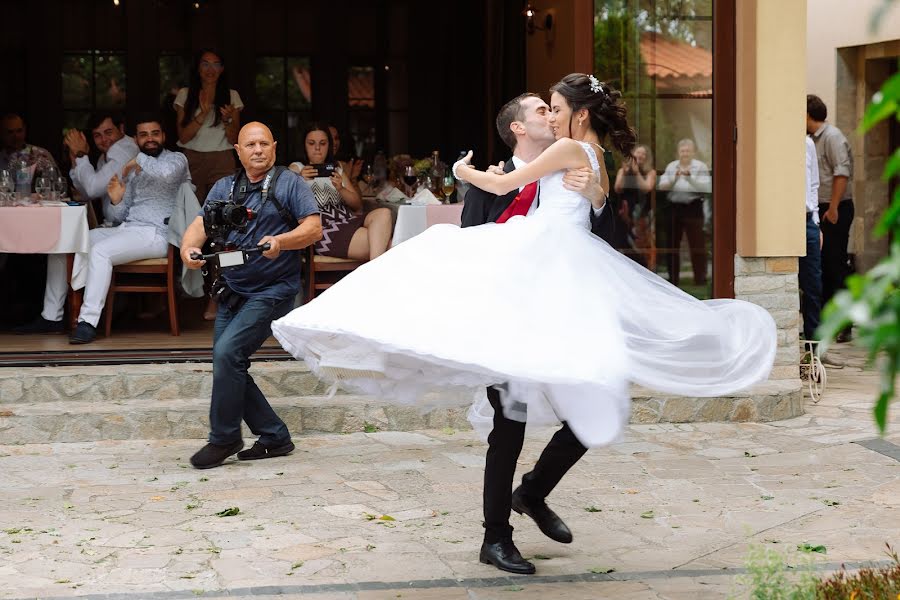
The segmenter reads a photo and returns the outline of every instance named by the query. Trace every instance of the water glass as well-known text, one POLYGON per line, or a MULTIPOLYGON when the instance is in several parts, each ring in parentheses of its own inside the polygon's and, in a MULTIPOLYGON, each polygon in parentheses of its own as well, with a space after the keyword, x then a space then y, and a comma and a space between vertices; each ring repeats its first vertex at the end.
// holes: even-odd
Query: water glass
POLYGON ((59 199, 63 199, 68 196, 69 186, 67 178, 61 175, 55 179, 54 186, 56 192, 59 199))
POLYGON ((0 170, 0 206, 4 206, 13 204, 12 203, 15 186, 10 170, 0 170))

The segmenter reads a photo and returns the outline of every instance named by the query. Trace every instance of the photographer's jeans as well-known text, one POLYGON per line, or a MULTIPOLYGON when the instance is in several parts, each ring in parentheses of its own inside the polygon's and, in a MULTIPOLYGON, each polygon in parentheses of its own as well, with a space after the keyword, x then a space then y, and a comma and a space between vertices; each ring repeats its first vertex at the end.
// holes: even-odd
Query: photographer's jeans
POLYGON ((282 446, 290 441, 290 434, 285 424, 276 414, 248 372, 251 356, 271 334, 271 322, 287 314, 293 307, 293 298, 281 300, 261 299, 248 299, 238 311, 234 312, 219 304, 215 327, 213 357, 213 383, 210 413, 210 433, 208 442, 219 445, 227 445, 241 439, 241 420, 245 421, 260 443, 269 447, 282 446))

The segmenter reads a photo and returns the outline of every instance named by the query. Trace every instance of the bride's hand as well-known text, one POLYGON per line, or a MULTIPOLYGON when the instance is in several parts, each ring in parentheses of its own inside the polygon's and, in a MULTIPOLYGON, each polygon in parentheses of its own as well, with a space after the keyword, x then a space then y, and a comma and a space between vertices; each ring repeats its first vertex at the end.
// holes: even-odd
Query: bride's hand
POLYGON ((470 163, 473 155, 473 153, 470 149, 466 155, 454 163, 452 169, 452 173, 458 180, 467 181, 467 180, 464 174, 468 169, 475 169, 470 163))

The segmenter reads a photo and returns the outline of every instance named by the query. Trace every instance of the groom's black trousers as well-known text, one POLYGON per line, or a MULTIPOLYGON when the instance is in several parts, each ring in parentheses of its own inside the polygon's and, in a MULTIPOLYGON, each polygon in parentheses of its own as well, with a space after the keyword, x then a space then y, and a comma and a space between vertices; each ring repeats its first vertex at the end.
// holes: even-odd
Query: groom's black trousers
MULTIPOLYGON (((492 543, 511 537, 512 529, 510 522, 512 487, 517 461, 523 445, 525 430, 525 423, 509 419, 504 416, 497 388, 488 387, 488 398, 495 412, 492 432, 488 438, 489 446, 486 457, 483 504, 484 510, 485 542, 492 543)), ((565 422, 545 448, 533 470, 522 477, 522 493, 526 496, 541 500, 548 496, 565 474, 585 453, 586 449, 578 440, 565 422)))

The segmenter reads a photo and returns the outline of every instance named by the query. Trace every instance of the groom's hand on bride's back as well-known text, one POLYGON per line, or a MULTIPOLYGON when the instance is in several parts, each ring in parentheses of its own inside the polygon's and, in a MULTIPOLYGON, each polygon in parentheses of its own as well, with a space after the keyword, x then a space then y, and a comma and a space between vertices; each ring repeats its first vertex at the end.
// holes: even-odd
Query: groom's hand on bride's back
POLYGON ((487 167, 487 172, 493 173, 499 175, 504 175, 505 173, 504 169, 505 163, 504 161, 500 161, 497 165, 491 165, 487 167))
POLYGON ((568 169, 563 178, 563 184, 566 189, 577 192, 592 202, 594 206, 602 205, 606 198, 607 193, 600 184, 600 180, 596 173, 589 167, 583 167, 576 169, 568 169))

